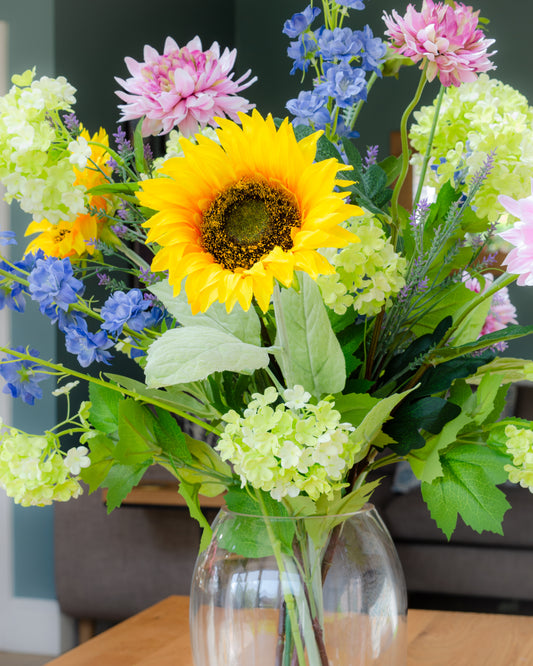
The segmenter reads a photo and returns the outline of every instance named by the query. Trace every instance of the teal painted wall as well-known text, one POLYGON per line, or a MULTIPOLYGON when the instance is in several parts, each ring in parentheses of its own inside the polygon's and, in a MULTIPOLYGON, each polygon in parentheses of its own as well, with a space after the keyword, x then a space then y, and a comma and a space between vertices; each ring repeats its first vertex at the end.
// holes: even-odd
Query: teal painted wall
MULTIPOLYGON (((278 116, 286 115, 284 104, 287 99, 296 95, 300 87, 299 78, 288 75, 291 64, 286 55, 288 40, 280 31, 284 20, 305 6, 307 0, 269 0, 268 4, 253 0, 205 0, 196 4, 186 0, 152 0, 149 5, 143 0, 131 0, 126 3, 113 0, 8 0, 0 0, 0 18, 10 24, 10 64, 12 73, 37 65, 39 74, 64 74, 78 89, 78 116, 92 130, 102 123, 111 133, 117 121, 114 75, 127 76, 123 58, 128 55, 140 60, 143 44, 149 43, 161 51, 165 36, 170 33, 181 45, 199 33, 206 47, 215 39, 223 46, 238 47, 237 76, 250 67, 260 80, 246 93, 263 113, 270 112, 278 116)), ((16 509, 14 515, 15 593, 20 596, 50 598, 54 596, 52 509, 16 509)), ((495 59, 499 69, 493 75, 520 89, 533 103, 533 84, 529 72, 529 25, 533 10, 521 5, 520 18, 507 19, 500 0, 482 0, 482 13, 491 19, 491 33, 497 40, 498 54, 495 59)), ((358 124, 362 137, 358 146, 364 150, 367 144, 381 144, 386 151, 389 130, 398 129, 398 112, 408 101, 418 78, 417 70, 413 68, 398 81, 377 82, 358 124)), ((13 317, 13 344, 34 344, 45 358, 54 356, 55 336, 52 328, 33 310, 31 320, 13 317)), ((55 406, 51 399, 45 399, 36 407, 15 404, 15 424, 37 433, 54 422, 55 406)), ((406 0, 369 0, 367 9, 363 13, 353 12, 353 25, 369 23, 377 35, 382 33, 381 11, 395 8, 402 13, 407 4, 406 0)), ((533 323, 530 291, 514 287, 512 297, 520 312, 520 323, 533 323)), ((527 339, 512 344, 508 352, 533 358, 531 344, 527 339)), ((12 228, 22 230, 28 220, 12 207, 12 228)), ((438 90, 437 84, 428 88, 425 99, 428 103, 438 90)), ((62 341, 58 341, 58 352, 63 355, 62 341)))
MULTIPOLYGON (((14 506, 13 537, 14 559, 14 595, 42 598, 51 598, 55 597, 53 559, 53 509, 49 507, 25 509, 14 506)), ((11 74, 21 72, 36 65, 39 75, 54 76, 54 45, 53 0, 3 0, 0 4, 0 19, 9 24, 9 66, 11 74)), ((55 333, 53 328, 45 322, 33 304, 28 304, 28 310, 23 316, 12 313, 12 345, 31 345, 39 350, 43 358, 53 357, 55 349, 55 333)), ((45 396, 36 406, 30 407, 19 401, 13 402, 13 421, 15 425, 37 434, 52 426, 55 420, 55 402, 49 393, 53 388, 52 382, 48 381, 42 384, 45 396)), ((12 228, 21 236, 30 219, 14 204, 10 210, 12 228)), ((20 245, 25 245, 19 237, 20 245)))

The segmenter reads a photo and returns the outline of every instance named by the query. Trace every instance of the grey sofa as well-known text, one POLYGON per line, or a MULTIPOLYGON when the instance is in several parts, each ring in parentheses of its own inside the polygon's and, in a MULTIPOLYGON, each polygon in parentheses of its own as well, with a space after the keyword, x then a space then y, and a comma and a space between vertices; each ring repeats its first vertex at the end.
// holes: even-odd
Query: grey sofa
MULTIPOLYGON (((185 507, 148 505, 125 505, 108 515, 100 491, 90 495, 86 494, 74 501, 57 505, 55 510, 56 586, 58 601, 63 612, 79 620, 102 620, 110 622, 121 620, 171 594, 187 594, 200 538, 200 531, 197 522, 190 518, 185 507)), ((396 493, 389 477, 375 493, 375 502, 396 543, 403 566, 410 595, 427 595, 426 607, 431 607, 436 594, 451 598, 533 602, 533 495, 528 491, 514 486, 505 489, 513 509, 506 514, 503 537, 489 533, 477 534, 461 523, 449 543, 431 519, 418 488, 396 493)), ((512 409, 516 415, 533 419, 533 385, 522 385, 514 397, 512 409)), ((216 509, 207 509, 207 515, 210 520, 216 515, 216 509)))

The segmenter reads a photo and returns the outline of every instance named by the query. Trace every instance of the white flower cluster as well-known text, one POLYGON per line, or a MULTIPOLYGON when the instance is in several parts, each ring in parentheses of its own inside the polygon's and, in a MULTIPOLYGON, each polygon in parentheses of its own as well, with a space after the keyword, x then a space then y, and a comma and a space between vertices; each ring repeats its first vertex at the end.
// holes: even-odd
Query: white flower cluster
POLYGON ((0 443, 0 484, 14 501, 24 506, 36 505, 41 506, 50 504, 54 501, 67 501, 80 495, 82 489, 76 477, 81 468, 90 465, 86 447, 71 448, 64 457, 54 436, 39 436, 26 434, 15 429, 2 432, 0 443))
MULTIPOLYGON (((494 167, 472 202, 478 216, 495 222, 504 211, 496 198, 502 192, 515 199, 526 197, 530 194, 530 182, 533 165, 533 110, 524 96, 510 86, 490 77, 482 73, 476 81, 465 83, 459 87, 449 86, 444 94, 431 153, 436 171, 432 168, 427 184, 434 186, 450 179, 456 186, 461 184, 466 172, 470 178, 481 169, 489 153, 495 151, 494 167)), ((416 168, 421 163, 428 141, 435 111, 435 104, 423 108, 414 114, 417 122, 411 127, 409 137, 412 145, 417 152, 412 160, 416 168)))
POLYGON ((360 242, 351 244, 341 250, 328 249, 321 251, 335 268, 335 273, 318 277, 318 282, 325 304, 338 314, 343 315, 350 306, 360 315, 375 316, 387 302, 405 286, 404 276, 406 265, 405 259, 397 254, 385 234, 378 220, 370 212, 361 217, 348 219, 348 228, 360 238, 360 242))
POLYGON ((8 94, 0 98, 0 178, 6 187, 6 201, 17 200, 23 210, 31 214, 34 220, 39 221, 46 218, 53 223, 63 220, 70 220, 85 212, 84 197, 85 188, 75 185, 76 177, 67 147, 71 140, 59 118, 59 112, 70 111, 74 98, 75 89, 63 77, 53 78, 43 77, 38 81, 33 81, 34 71, 27 71, 21 76, 12 77, 14 84, 8 94))
POLYGON ((281 396, 275 388, 269 386, 263 394, 253 394, 252 399, 242 417, 233 410, 224 415, 223 419, 227 424, 216 448, 223 459, 231 462, 243 485, 249 483, 255 488, 264 490, 279 502, 284 496, 295 497, 304 492, 314 500, 323 494, 328 495, 344 486, 343 479, 361 446, 351 441, 350 435, 354 428, 349 424, 340 422, 341 415, 330 401, 320 401, 316 406, 309 402, 311 395, 300 386, 296 386, 292 389, 286 389, 281 396))
POLYGON ((533 492, 533 431, 529 429, 520 429, 512 425, 508 425, 505 429, 505 434, 507 438, 506 445, 507 450, 513 457, 513 465, 506 465, 504 468, 509 476, 509 480, 513 483, 517 483, 533 492))

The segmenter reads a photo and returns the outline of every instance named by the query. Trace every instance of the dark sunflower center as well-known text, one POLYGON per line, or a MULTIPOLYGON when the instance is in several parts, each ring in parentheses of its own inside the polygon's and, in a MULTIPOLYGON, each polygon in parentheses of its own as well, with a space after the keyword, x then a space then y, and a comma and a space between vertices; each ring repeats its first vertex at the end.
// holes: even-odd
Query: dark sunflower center
POLYGON ((56 233, 54 237, 54 241, 57 243, 61 242, 65 237, 69 233, 67 229, 61 229, 56 233))
POLYGON ((214 256, 216 261, 229 271, 239 268, 248 269, 277 246, 286 252, 292 248, 291 228, 301 225, 300 211, 294 195, 280 185, 276 186, 263 180, 252 178, 244 178, 220 193, 203 215, 202 234, 202 248, 214 256))

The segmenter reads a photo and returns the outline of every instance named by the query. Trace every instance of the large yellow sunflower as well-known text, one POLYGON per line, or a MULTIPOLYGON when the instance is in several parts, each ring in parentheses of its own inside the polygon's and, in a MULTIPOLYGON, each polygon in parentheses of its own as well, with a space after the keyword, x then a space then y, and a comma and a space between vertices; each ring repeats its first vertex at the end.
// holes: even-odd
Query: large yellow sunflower
POLYGON ((152 264, 152 271, 168 271, 169 281, 178 295, 183 278, 187 278, 185 288, 193 313, 206 310, 216 300, 225 303, 229 312, 237 301, 247 311, 254 295, 263 312, 268 309, 275 279, 287 287, 291 285, 295 270, 303 271, 315 278, 320 274, 335 272, 333 268, 316 249, 328 247, 342 247, 359 239, 339 225, 349 217, 363 214, 359 207, 345 203, 346 193, 334 191, 336 186, 346 185, 346 180, 337 179, 338 172, 348 167, 333 159, 314 163, 319 132, 297 141, 292 126, 286 121, 277 129, 271 116, 264 118, 255 110, 251 116, 239 114, 243 127, 229 120, 219 119, 218 142, 197 134, 198 145, 186 139, 180 140, 185 156, 166 160, 160 172, 163 177, 142 182, 138 197, 142 205, 157 211, 144 225, 149 228, 147 241, 160 245, 152 264))
MULTIPOLYGON (((25 233, 26 236, 38 234, 28 245, 25 252, 27 254, 41 249, 46 255, 60 258, 69 257, 78 257, 86 254, 93 255, 95 248, 95 242, 99 236, 104 224, 101 218, 96 215, 86 213, 80 215, 73 221, 64 221, 54 224, 45 219, 38 222, 32 221, 28 226, 25 233)), ((110 176, 112 169, 108 166, 109 156, 106 149, 109 145, 108 136, 105 130, 101 129, 91 138, 87 130, 82 129, 81 136, 90 141, 101 145, 91 145, 91 160, 85 169, 81 170, 73 167, 76 176, 75 185, 82 185, 88 190, 107 181, 106 176, 110 176)), ((87 195, 87 204, 99 211, 108 212, 112 211, 112 203, 109 197, 93 195, 87 195)))

